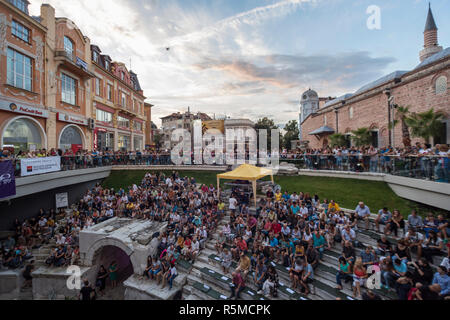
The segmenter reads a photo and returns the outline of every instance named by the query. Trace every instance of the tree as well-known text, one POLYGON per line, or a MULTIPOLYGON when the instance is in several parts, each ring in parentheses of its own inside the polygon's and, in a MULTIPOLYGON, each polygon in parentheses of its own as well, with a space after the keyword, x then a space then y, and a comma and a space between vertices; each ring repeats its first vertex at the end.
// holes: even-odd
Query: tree
POLYGON ((347 145, 346 135, 340 133, 336 133, 329 136, 330 144, 331 146, 335 146, 342 147, 347 145))
POLYGON ((357 147, 359 147, 371 145, 372 139, 371 133, 370 132, 368 128, 359 128, 358 130, 352 131, 353 135, 352 139, 357 147))
POLYGON ((402 129, 402 140, 404 147, 410 147, 411 145, 411 139, 409 130, 409 126, 407 124, 406 119, 408 118, 409 114, 409 109, 410 108, 406 107, 397 106, 396 109, 396 118, 393 125, 394 126, 390 125, 391 130, 392 129, 399 123, 401 123, 402 129))
POLYGON ((153 137, 153 139, 156 149, 158 150, 162 147, 162 143, 163 137, 161 134, 157 133, 155 133, 153 137))
POLYGON ((409 116, 405 118, 405 122, 411 129, 412 136, 422 138, 428 143, 430 143, 430 139, 438 135, 442 127, 442 122, 445 118, 445 115, 441 111, 435 112, 433 108, 429 110, 424 112, 418 113, 411 113, 409 116))
POLYGON ((283 147, 287 149, 291 149, 291 142, 294 140, 298 140, 299 134, 298 122, 295 120, 290 120, 286 125, 284 129, 286 132, 283 138, 283 147))

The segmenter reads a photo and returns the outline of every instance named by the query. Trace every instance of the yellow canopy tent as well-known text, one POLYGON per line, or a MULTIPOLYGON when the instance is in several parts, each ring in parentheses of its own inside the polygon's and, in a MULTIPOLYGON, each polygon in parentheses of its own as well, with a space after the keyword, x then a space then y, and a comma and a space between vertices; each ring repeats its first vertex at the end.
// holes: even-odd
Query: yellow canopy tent
POLYGON ((256 194, 257 190, 257 186, 256 184, 258 180, 267 176, 271 176, 272 183, 274 182, 272 169, 263 168, 247 164, 244 164, 239 167, 233 171, 217 175, 217 183, 218 197, 220 197, 220 179, 233 180, 242 180, 251 181, 253 186, 253 190, 254 196, 255 206, 257 205, 256 194))

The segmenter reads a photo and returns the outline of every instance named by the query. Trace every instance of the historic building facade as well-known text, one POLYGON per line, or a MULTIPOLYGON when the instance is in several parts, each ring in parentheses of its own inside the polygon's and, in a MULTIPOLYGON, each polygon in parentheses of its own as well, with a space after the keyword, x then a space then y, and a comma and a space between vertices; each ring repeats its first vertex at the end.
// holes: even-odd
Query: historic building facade
POLYGON ((47 125, 51 116, 47 106, 45 75, 46 61, 44 56, 46 36, 47 31, 45 27, 28 14, 28 1, 1 1, 0 6, 0 130, 1 145, 9 145, 31 150, 46 147, 49 139, 46 130, 47 125))
POLYGON ((143 150, 145 146, 145 132, 147 120, 144 115, 144 96, 136 74, 128 70, 123 63, 113 62, 109 56, 101 54, 100 49, 92 43, 70 19, 56 17, 54 8, 46 3, 41 6, 40 17, 29 16, 27 0, 1 0, 0 5, 0 145, 14 146, 15 150, 56 149, 77 151, 97 149, 122 150, 143 150))
POLYGON ((92 100, 93 110, 92 116, 95 120, 94 139, 93 148, 100 150, 123 150, 127 151, 134 150, 144 150, 146 141, 145 137, 146 123, 146 119, 144 113, 144 102, 145 98, 136 74, 128 70, 123 63, 113 62, 109 56, 102 54, 98 46, 92 45, 91 50, 92 62, 94 74, 92 81, 92 100))
POLYGON ((162 147, 165 149, 170 150, 174 144, 171 140, 172 132, 176 129, 185 129, 191 134, 191 138, 193 138, 193 131, 194 121, 198 120, 203 121, 208 121, 213 120, 207 114, 199 112, 196 114, 190 112, 190 108, 188 108, 188 111, 184 113, 177 112, 165 117, 161 118, 162 124, 161 130, 163 135, 162 142, 162 147))
POLYGON ((47 149, 54 148, 64 150, 71 150, 75 153, 80 150, 90 150, 92 145, 92 121, 90 116, 92 106, 90 96, 91 87, 90 80, 94 75, 91 71, 92 67, 90 61, 90 41, 72 21, 66 18, 55 18, 55 9, 45 3, 41 8, 40 20, 42 25, 46 27, 47 32, 45 56, 46 62, 46 85, 47 107, 50 114, 46 129, 48 140, 47 149))
MULTIPOLYGON (((395 116, 391 106, 396 105, 409 107, 410 112, 422 112, 432 108, 436 111, 442 111, 446 116, 441 134, 435 139, 434 143, 450 143, 450 92, 449 88, 450 70, 450 48, 444 49, 438 45, 438 30, 430 7, 428 14, 424 35, 424 48, 419 54, 420 64, 411 71, 396 71, 364 86, 354 93, 345 95, 327 102, 322 107, 306 116, 301 123, 301 135, 303 140, 308 140, 310 148, 320 148, 329 144, 328 138, 330 134, 337 132, 350 136, 352 131, 364 127, 368 128, 372 131, 373 144, 380 147, 384 147, 389 145, 402 146, 402 135, 400 125, 391 130, 389 124, 395 116)), ((414 138, 413 143, 420 140, 414 138)))

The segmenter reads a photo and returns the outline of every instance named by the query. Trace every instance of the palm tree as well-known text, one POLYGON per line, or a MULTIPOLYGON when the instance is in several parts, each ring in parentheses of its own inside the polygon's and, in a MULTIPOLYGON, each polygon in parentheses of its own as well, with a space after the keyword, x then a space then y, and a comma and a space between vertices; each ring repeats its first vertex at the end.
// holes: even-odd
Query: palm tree
POLYGON ((359 147, 371 145, 372 141, 372 137, 370 132, 368 128, 360 128, 351 132, 353 133, 353 137, 352 138, 356 146, 359 147))
POLYGON ((346 136, 343 134, 340 133, 336 133, 329 136, 331 146, 336 146, 341 147, 346 145, 346 136))
POLYGON ((413 113, 404 119, 406 124, 411 130, 412 136, 422 138, 429 144, 431 138, 438 135, 442 127, 442 122, 445 118, 445 115, 439 111, 435 112, 433 108, 429 110, 424 112, 418 113, 413 113))
POLYGON ((402 107, 397 105, 396 108, 396 118, 394 121, 393 125, 394 126, 390 125, 390 129, 393 129, 400 121, 402 128, 402 140, 404 147, 410 147, 411 145, 411 139, 408 125, 407 124, 406 120, 409 114, 409 108, 407 107, 402 107))

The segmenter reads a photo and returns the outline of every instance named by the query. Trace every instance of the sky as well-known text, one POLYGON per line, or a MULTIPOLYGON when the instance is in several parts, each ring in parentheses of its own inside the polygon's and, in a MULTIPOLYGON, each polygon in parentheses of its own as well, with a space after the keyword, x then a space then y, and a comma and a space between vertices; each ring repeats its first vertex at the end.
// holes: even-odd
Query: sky
MULTIPOLYGON (((428 8, 428 1, 422 0, 44 0, 30 0, 30 14, 39 15, 41 3, 48 3, 55 8, 57 16, 70 18, 91 41, 114 60, 123 62, 137 74, 147 102, 153 104, 152 119, 160 127, 160 118, 173 112, 200 111, 216 117, 248 118, 254 121, 263 117, 273 118, 276 124, 283 125, 289 121, 298 119, 300 96, 309 88, 316 90, 321 97, 336 96, 354 92, 366 84, 396 70, 411 70, 419 64, 419 52, 423 47, 423 34, 428 8), (372 6, 379 8, 379 20, 373 20, 373 11, 368 11, 372 6), (379 21, 379 28, 368 28, 368 21, 379 21)), ((450 0, 430 0, 439 33, 439 43, 445 48, 450 46, 450 0)))

